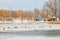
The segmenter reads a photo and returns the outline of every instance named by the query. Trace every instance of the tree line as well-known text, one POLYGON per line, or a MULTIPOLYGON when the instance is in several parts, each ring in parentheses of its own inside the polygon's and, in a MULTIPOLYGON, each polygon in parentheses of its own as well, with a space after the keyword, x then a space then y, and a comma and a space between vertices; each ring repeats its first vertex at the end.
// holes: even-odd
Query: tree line
POLYGON ((30 20, 34 20, 35 21, 36 20, 38 16, 42 16, 42 18, 48 18, 46 19, 53 17, 51 18, 55 17, 55 21, 57 21, 57 17, 60 21, 60 0, 47 0, 49 1, 44 3, 46 4, 44 4, 42 9, 35 8, 34 10, 25 10, 27 11, 21 10, 0 10, 0 20, 4 20, 9 18, 12 19, 17 19, 26 20, 24 19, 30 20))

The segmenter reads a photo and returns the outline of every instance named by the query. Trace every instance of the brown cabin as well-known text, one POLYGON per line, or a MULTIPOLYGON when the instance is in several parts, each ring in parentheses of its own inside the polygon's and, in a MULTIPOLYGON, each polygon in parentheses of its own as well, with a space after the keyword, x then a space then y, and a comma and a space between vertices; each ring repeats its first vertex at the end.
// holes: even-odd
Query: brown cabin
POLYGON ((44 21, 55 21, 55 18, 44 18, 44 21))

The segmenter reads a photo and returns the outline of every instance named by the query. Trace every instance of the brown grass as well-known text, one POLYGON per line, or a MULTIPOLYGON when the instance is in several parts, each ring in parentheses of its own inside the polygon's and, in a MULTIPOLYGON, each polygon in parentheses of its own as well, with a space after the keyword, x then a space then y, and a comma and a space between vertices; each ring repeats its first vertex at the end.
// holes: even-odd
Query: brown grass
POLYGON ((58 21, 49 21, 48 24, 60 24, 60 22, 58 21))

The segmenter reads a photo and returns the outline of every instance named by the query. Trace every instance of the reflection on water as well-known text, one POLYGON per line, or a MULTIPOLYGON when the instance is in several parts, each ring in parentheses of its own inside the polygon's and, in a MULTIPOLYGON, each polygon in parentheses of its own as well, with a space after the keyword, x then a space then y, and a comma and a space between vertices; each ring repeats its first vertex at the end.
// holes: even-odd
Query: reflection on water
POLYGON ((54 31, 21 31, 23 32, 19 31, 15 31, 7 33, 1 33, 0 31, 0 40, 5 39, 6 39, 16 36, 42 36, 51 37, 55 37, 60 36, 60 30, 56 30, 54 31))

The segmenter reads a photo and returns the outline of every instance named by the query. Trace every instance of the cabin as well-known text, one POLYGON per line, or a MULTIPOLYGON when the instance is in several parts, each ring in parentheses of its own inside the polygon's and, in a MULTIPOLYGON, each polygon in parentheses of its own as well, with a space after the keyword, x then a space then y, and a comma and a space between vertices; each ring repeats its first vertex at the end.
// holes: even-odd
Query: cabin
POLYGON ((56 18, 44 18, 44 21, 55 21, 56 18))

